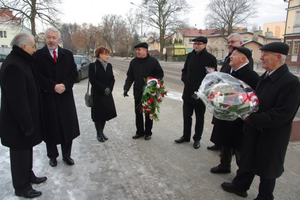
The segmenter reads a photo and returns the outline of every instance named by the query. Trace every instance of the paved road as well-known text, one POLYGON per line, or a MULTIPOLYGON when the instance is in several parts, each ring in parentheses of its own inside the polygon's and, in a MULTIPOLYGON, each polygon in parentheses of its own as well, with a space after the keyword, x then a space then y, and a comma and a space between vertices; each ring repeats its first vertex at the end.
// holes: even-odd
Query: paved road
MULTIPOLYGON (((108 122, 105 129, 105 133, 109 138, 108 142, 102 143, 97 142, 94 126, 90 118, 90 110, 84 104, 83 97, 86 90, 87 80, 82 81, 74 85, 74 92, 80 125, 81 135, 74 142, 72 156, 75 161, 75 166, 68 166, 63 163, 60 156, 58 160, 58 166, 54 168, 49 166, 44 142, 34 148, 34 170, 37 175, 46 175, 49 180, 39 185, 34 185, 34 188, 42 191, 43 195, 36 199, 55 200, 89 200, 93 199, 108 200, 129 200, 133 199, 140 200, 192 200, 196 199, 203 200, 238 200, 243 198, 224 192, 219 185, 224 181, 231 181, 237 169, 234 160, 232 164, 232 173, 224 175, 216 175, 209 172, 210 168, 219 164, 219 152, 208 151, 206 147, 212 145, 209 140, 212 127, 210 123, 212 115, 206 114, 204 131, 200 149, 194 150, 193 143, 175 144, 174 140, 182 135, 182 101, 175 98, 182 91, 177 91, 166 83, 170 96, 164 99, 161 106, 160 121, 154 123, 152 140, 147 141, 140 139, 136 140, 130 139, 135 132, 132 91, 129 92, 130 98, 125 98, 121 95, 126 73, 116 67, 115 72, 116 84, 113 92, 118 114, 118 117, 108 122)), ((278 179, 275 191, 275 199, 298 200, 300 196, 300 142, 289 143, 285 166, 286 172, 278 179)), ((19 199, 14 194, 11 182, 8 148, 0 146, 0 199, 11 200, 19 199)), ((258 186, 258 178, 256 177, 246 199, 252 200, 256 197, 258 186)))

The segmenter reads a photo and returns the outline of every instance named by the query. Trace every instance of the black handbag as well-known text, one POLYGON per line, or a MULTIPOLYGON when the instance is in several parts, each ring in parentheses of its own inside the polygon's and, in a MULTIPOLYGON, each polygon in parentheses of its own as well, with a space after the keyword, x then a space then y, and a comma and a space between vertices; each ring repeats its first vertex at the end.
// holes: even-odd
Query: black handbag
MULTIPOLYGON (((88 83, 87 92, 85 94, 85 98, 84 96, 86 106, 89 107, 93 107, 93 98, 91 92, 89 90, 89 85, 90 81, 88 79, 88 83)), ((96 73, 96 65, 94 62, 95 68, 95 75, 96 73)))

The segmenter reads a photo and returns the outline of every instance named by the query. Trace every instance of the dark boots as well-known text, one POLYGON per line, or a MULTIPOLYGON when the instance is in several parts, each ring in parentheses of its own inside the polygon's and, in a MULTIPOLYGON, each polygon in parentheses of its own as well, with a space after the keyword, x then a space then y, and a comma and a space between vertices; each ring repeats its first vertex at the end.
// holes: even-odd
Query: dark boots
POLYGON ((105 121, 103 122, 94 122, 96 128, 97 134, 97 140, 100 142, 105 142, 105 140, 109 140, 108 139, 106 135, 104 135, 103 130, 105 125, 105 121))

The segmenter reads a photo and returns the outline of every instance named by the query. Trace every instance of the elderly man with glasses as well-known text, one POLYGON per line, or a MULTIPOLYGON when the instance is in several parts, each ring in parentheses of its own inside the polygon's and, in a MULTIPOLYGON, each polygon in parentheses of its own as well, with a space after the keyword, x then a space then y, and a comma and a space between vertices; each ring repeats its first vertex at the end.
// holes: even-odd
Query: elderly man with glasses
POLYGON ((202 36, 193 39, 194 44, 193 45, 194 50, 188 54, 184 66, 182 70, 182 75, 181 79, 184 84, 184 89, 182 97, 183 101, 183 116, 184 120, 183 134, 180 138, 175 140, 176 144, 177 143, 189 142, 191 135, 192 117, 194 110, 196 116, 195 133, 193 137, 194 143, 194 148, 197 149, 200 147, 200 140, 202 135, 204 123, 205 106, 201 99, 196 99, 191 96, 197 91, 202 81, 206 75, 206 67, 211 67, 217 70, 217 64, 216 57, 211 54, 206 50, 207 42, 207 38, 202 36))

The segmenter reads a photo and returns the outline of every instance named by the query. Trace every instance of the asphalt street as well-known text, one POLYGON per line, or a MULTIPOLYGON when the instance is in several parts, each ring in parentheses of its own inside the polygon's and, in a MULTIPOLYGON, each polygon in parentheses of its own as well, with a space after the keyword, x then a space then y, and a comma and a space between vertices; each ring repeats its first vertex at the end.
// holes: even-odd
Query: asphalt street
MULTIPOLYGON (((248 193, 248 198, 242 198, 224 191, 219 185, 225 181, 230 181, 234 178, 237 168, 233 158, 231 173, 218 175, 210 173, 210 168, 219 164, 219 152, 210 151, 205 148, 213 144, 209 141, 212 128, 211 122, 212 116, 206 112, 204 131, 202 137, 200 149, 193 149, 193 142, 177 144, 173 141, 182 135, 182 102, 180 98, 181 92, 169 88, 169 95, 163 100, 159 114, 160 122, 154 122, 152 139, 148 141, 141 139, 134 140, 130 138, 135 134, 134 103, 131 89, 127 99, 122 96, 125 73, 115 68, 114 72, 116 81, 113 93, 118 116, 107 123, 105 129, 105 133, 110 139, 104 143, 97 142, 95 129, 90 116, 90 109, 84 105, 84 95, 86 91, 87 83, 87 78, 74 85, 74 93, 80 126, 81 135, 73 141, 72 157, 76 163, 73 167, 64 164, 60 155, 57 167, 51 167, 48 163, 45 144, 41 143, 34 148, 34 171, 37 176, 47 176, 49 180, 39 185, 32 185, 36 189, 42 191, 43 195, 35 199, 56 200, 129 200, 133 199, 140 200, 227 200, 254 199, 258 192, 259 177, 255 177, 254 181, 248 193)), ((285 172, 277 181, 274 193, 275 199, 286 200, 300 200, 300 142, 290 142, 287 153, 285 164, 285 172)), ((23 199, 15 196, 11 181, 9 154, 8 148, 0 146, 0 199, 11 200, 23 199)))

